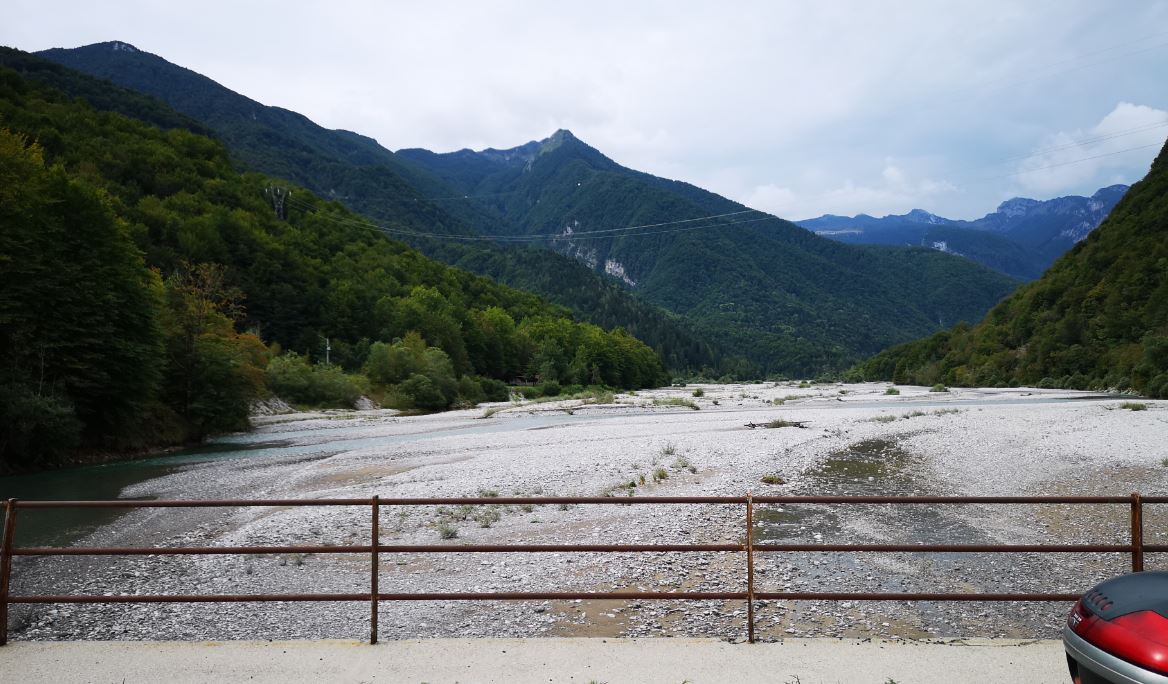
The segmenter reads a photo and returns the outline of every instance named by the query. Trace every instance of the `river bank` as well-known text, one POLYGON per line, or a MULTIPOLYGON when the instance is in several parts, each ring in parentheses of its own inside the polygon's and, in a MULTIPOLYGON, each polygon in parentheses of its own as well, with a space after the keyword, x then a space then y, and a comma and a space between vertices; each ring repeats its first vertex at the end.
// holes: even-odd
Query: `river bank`
MULTIPOLYGON (((1145 401, 1145 411, 1123 410, 1120 399, 1064 391, 900 388, 901 395, 884 395, 886 385, 763 385, 688 387, 618 395, 612 405, 553 402, 404 417, 377 411, 277 416, 251 433, 219 440, 220 459, 167 464, 171 471, 124 488, 121 496, 180 498, 312 498, 512 495, 817 494, 1164 494, 1168 489, 1163 443, 1168 443, 1168 402, 1145 401), (778 419, 807 426, 749 429, 778 419)), ((743 558, 732 553, 382 555, 381 591, 616 589, 738 591, 746 583, 743 558)), ((1048 555, 767 553, 756 558, 758 590, 883 591, 1080 591, 1126 567, 1126 556, 1048 555)), ((1115 507, 855 507, 760 507, 756 535, 793 542, 1118 543, 1126 529, 1126 511, 1115 507)), ((440 543, 443 530, 458 535, 445 543, 737 543, 744 534, 741 506, 495 506, 462 511, 430 507, 382 512, 383 543, 440 543)), ((13 593, 229 593, 363 591, 368 583, 367 559, 334 554, 256 556, 17 559, 13 593)), ((382 638, 482 636, 740 636, 746 611, 742 602, 577 602, 472 604, 454 602, 383 604, 382 638)), ((359 604, 142 605, 14 607, 14 639, 109 639, 361 638, 368 625, 368 608, 359 604)), ((895 602, 773 602, 759 607, 757 623, 763 639, 809 636, 908 638, 951 637, 1056 638, 1067 606, 1038 604, 938 604, 895 602)), ((81 544, 236 545, 366 543, 368 510, 308 509, 136 510, 85 535, 81 544)), ((1163 543, 1164 515, 1150 506, 1145 517, 1148 543, 1163 543)), ((1149 570, 1162 567, 1157 556, 1149 556, 1149 570)))

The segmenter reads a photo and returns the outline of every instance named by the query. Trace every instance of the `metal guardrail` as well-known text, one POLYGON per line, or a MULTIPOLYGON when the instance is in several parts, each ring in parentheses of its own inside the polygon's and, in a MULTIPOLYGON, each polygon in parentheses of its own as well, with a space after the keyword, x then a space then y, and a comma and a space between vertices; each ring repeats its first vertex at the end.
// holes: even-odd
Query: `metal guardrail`
POLYGON ((1130 553, 1132 572, 1143 571, 1145 553, 1168 552, 1168 545, 1143 544, 1143 504, 1168 504, 1168 497, 1143 497, 1136 492, 1129 496, 899 496, 703 496, 391 498, 348 499, 39 501, 7 500, 0 552, 0 647, 8 642, 8 609, 11 604, 98 603, 369 602, 371 614, 370 644, 377 644, 380 601, 451 601, 612 599, 661 600, 741 600, 746 602, 748 641, 755 642, 754 603, 761 600, 1047 601, 1074 601, 1078 593, 956 593, 755 591, 754 553, 843 552, 1130 553), (918 505, 981 504, 1023 505, 1032 504, 1094 504, 1130 506, 1130 542, 1122 544, 804 544, 754 543, 754 506, 761 504, 883 504, 918 505), (544 552, 745 552, 747 581, 743 591, 603 591, 453 592, 388 593, 379 591, 379 558, 381 553, 540 553, 544 552), (705 504, 736 504, 745 506, 744 543, 694 544, 441 544, 395 545, 380 543, 380 514, 383 507, 492 504, 509 505, 574 504, 619 505, 705 504), (100 595, 14 595, 10 594, 13 556, 249 555, 276 553, 333 553, 370 554, 369 592, 359 593, 100 595), (27 509, 74 508, 222 508, 275 507, 370 507, 370 545, 316 545, 193 547, 16 547, 14 541, 18 510, 27 509))

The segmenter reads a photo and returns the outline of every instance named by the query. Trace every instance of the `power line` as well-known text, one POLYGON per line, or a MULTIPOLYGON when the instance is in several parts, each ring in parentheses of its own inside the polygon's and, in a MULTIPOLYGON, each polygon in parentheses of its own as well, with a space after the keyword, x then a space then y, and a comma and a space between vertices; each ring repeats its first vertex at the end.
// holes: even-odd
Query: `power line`
POLYGON ((1127 136, 1161 127, 1168 126, 1168 120, 1139 126, 1114 132, 1109 134, 1079 140, 1057 146, 1039 149, 1028 154, 1005 158, 991 165, 995 165, 1022 160, 1048 153, 1074 148, 1127 136))
MULTIPOLYGON (((556 236, 542 235, 505 235, 499 236, 431 233, 391 228, 354 219, 342 219, 349 223, 376 227, 381 230, 400 234, 447 239, 458 239, 476 241, 541 241, 549 239, 580 239, 598 236, 610 237, 617 233, 627 233, 638 230, 713 220, 723 218, 761 212, 754 209, 745 209, 737 211, 686 219, 613 228, 573 232, 569 234, 560 234, 556 236)), ((305 211, 314 210, 312 203, 298 198, 290 199, 290 203, 305 211)))
POLYGON ((1116 151, 1040 167, 984 178, 979 180, 992 180, 1028 174, 1028 173, 1072 165, 1092 160, 1116 155, 1133 151, 1155 147, 1160 147, 1163 143, 1153 143, 1116 151))
POLYGON ((773 216, 765 216, 758 218, 676 227, 680 225, 751 213, 762 213, 758 210, 745 210, 696 218, 619 228, 567 234, 563 233, 551 235, 503 235, 499 236, 443 234, 397 229, 354 218, 326 216, 319 214, 319 210, 310 203, 300 200, 291 200, 292 204, 301 210, 315 212, 322 218, 337 224, 371 229, 392 236, 420 237, 477 242, 527 243, 548 242, 568 242, 598 240, 621 236, 633 237, 674 233, 755 223, 773 220, 783 220, 773 216), (612 235, 612 231, 626 231, 619 235, 612 235), (650 230, 654 228, 663 228, 660 230, 650 230))
POLYGON ((428 197, 412 198, 414 202, 421 201, 443 201, 464 200, 481 199, 519 194, 521 191, 511 191, 495 193, 477 194, 470 194, 454 196, 438 197, 428 197))

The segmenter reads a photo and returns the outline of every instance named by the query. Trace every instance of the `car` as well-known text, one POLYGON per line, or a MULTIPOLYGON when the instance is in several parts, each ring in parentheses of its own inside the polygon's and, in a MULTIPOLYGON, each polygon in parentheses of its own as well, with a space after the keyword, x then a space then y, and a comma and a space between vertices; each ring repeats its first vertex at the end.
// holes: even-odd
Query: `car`
POLYGON ((1063 641, 1072 680, 1075 684, 1123 683, 1128 684, 1168 684, 1168 572, 1138 572, 1110 579, 1096 586, 1081 597, 1072 608, 1063 631, 1063 641))

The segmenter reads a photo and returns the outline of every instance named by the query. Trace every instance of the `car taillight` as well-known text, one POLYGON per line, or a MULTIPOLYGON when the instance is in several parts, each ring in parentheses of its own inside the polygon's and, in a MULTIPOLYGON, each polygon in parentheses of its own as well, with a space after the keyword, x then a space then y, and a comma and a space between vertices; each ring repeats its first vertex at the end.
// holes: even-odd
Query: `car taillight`
POLYGON ((1153 611, 1143 611, 1126 614, 1109 621, 1102 619, 1083 609, 1084 616, 1074 625, 1075 614, 1083 608, 1077 604, 1067 621, 1074 631, 1088 641, 1103 650, 1129 662, 1162 674, 1168 674, 1168 619, 1153 611))
POLYGON ((1080 636, 1085 637, 1093 624, 1099 618, 1086 609, 1083 605, 1081 601, 1076 601, 1072 610, 1068 616, 1068 625, 1074 632, 1080 636))

